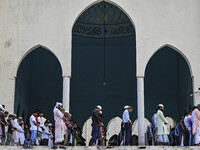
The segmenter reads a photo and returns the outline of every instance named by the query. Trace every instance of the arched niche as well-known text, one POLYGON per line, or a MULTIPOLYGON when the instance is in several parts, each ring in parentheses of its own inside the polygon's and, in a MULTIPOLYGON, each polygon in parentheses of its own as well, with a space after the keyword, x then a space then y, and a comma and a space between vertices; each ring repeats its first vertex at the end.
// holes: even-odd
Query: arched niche
POLYGON ((166 115, 171 116, 177 121, 187 112, 192 108, 193 104, 193 98, 190 93, 193 93, 193 89, 191 73, 191 69, 188 64, 188 61, 186 60, 184 55, 174 48, 170 46, 164 46, 153 55, 149 61, 146 68, 145 73, 145 115, 149 120, 152 117, 154 110, 160 103, 164 104, 165 108, 164 113, 166 115))
MULTIPOLYGON (((127 15, 118 7, 108 2, 102 1, 91 6, 82 13, 76 21, 73 27, 72 34, 72 74, 70 84, 70 110, 72 113, 74 118, 82 125, 96 105, 100 104, 103 108, 103 112, 106 116, 103 121, 106 125, 109 120, 116 116, 121 116, 123 112, 123 105, 132 105, 134 110, 137 111, 136 65, 136 43, 135 28, 127 15)), ((136 113, 133 114, 131 119, 136 118, 136 113)))
POLYGON ((31 51, 24 57, 19 66, 17 73, 15 89, 15 99, 14 110, 17 115, 24 117, 26 122, 30 116, 35 109, 38 109, 43 112, 45 117, 49 119, 53 122, 53 109, 57 101, 62 101, 62 70, 59 61, 55 55, 49 50, 42 47, 37 47, 31 51))

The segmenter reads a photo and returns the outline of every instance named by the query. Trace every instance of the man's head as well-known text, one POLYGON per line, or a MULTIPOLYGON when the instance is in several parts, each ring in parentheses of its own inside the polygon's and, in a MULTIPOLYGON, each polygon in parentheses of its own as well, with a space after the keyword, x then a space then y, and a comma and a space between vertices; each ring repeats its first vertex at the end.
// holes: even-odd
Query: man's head
POLYGON ((200 104, 198 104, 197 107, 198 110, 200 110, 200 104))
POLYGON ((48 124, 50 130, 54 129, 53 128, 51 123, 48 124))
POLYGON ((22 121, 20 121, 20 125, 24 125, 24 122, 22 121))
POLYGON ((3 114, 4 117, 7 117, 9 114, 8 110, 7 112, 6 110, 3 114))
POLYGON ((57 101, 56 106, 59 110, 60 109, 62 108, 62 103, 58 102, 57 101))
POLYGON ((35 111, 31 114, 36 117, 38 114, 38 113, 39 112, 35 111))
POLYGON ((10 114, 8 117, 9 120, 12 120, 13 118, 14 117, 10 114))
POLYGON ((13 120, 17 118, 17 115, 15 114, 11 115, 13 116, 13 120))
POLYGON ((159 110, 163 111, 164 109, 164 105, 163 104, 159 104, 158 106, 158 110, 159 110))
POLYGON ((69 113, 69 111, 65 111, 64 114, 66 118, 68 117, 69 113))
POLYGON ((192 110, 190 110, 189 113, 189 115, 192 115, 192 110))
POLYGON ((44 125, 47 127, 49 124, 49 122, 47 121, 45 121, 44 125))
POLYGON ((23 118, 22 117, 18 117, 18 122, 24 121, 23 120, 23 118))
POLYGON ((65 113, 65 109, 64 108, 60 108, 60 111, 64 114, 65 113))
POLYGON ((102 108, 99 104, 97 107, 96 105, 96 109, 99 113, 102 109, 102 108))
POLYGON ((133 110, 132 106, 130 106, 127 108, 129 112, 132 112, 133 110))
POLYGON ((43 113, 41 111, 39 114, 40 117, 43 117, 43 113))
POLYGON ((128 109, 129 107, 127 104, 125 107, 124 105, 124 110, 128 109))
POLYGON ((4 111, 5 110, 3 106, 0 104, 0 111, 4 111))
POLYGON ((67 117, 69 119, 71 119, 72 115, 69 113, 67 117))
POLYGON ((184 117, 182 116, 180 121, 183 123, 184 121, 184 117))

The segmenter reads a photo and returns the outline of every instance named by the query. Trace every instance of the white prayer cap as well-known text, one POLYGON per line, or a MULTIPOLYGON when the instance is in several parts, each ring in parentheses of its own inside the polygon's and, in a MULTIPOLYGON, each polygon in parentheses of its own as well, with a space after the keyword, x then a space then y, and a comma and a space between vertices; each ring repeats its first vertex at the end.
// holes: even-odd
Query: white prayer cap
POLYGON ((22 120, 24 119, 21 117, 17 117, 22 120))
POLYGON ((17 117, 17 115, 15 114, 12 115, 15 117, 17 117))
POLYGON ((56 108, 58 106, 62 106, 62 103, 58 102, 56 104, 56 108))
POLYGON ((51 122, 50 124, 49 122, 48 126, 52 126, 51 122))
POLYGON ((4 110, 3 111, 5 110, 1 104, 0 105, 0 110, 4 110))
POLYGON ((69 111, 65 111, 65 113, 69 113, 69 111))
POLYGON ((158 107, 164 107, 164 105, 163 104, 159 104, 158 107))
POLYGON ((124 105, 124 109, 128 109, 129 107, 127 104, 125 107, 124 105))
POLYGON ((101 114, 102 114, 102 111, 98 112, 101 114))
POLYGON ((101 110, 102 110, 102 108, 99 104, 97 107, 98 108, 101 110))

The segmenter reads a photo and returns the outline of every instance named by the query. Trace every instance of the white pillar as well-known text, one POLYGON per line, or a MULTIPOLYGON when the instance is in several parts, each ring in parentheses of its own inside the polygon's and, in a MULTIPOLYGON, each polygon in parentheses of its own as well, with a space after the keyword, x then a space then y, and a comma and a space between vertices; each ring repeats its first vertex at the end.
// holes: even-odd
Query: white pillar
POLYGON ((63 109, 64 107, 66 111, 69 111, 70 99, 70 77, 66 76, 64 76, 63 79, 63 109))
POLYGON ((144 77, 137 77, 137 106, 138 110, 137 108, 138 112, 138 144, 141 145, 145 145, 145 138, 144 123, 144 77))

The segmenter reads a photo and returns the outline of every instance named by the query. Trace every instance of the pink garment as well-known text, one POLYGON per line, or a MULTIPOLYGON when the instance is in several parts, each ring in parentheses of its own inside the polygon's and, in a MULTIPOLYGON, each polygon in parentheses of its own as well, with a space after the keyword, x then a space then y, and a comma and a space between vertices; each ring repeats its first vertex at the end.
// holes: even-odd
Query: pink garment
POLYGON ((61 111, 57 108, 55 108, 53 112, 54 112, 55 128, 55 143, 59 143, 64 141, 64 136, 66 133, 66 126, 63 120, 63 115, 61 111))
POLYGON ((197 126, 199 126, 200 128, 200 111, 196 108, 193 112, 193 122, 192 131, 193 135, 197 133, 197 126))

